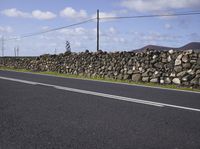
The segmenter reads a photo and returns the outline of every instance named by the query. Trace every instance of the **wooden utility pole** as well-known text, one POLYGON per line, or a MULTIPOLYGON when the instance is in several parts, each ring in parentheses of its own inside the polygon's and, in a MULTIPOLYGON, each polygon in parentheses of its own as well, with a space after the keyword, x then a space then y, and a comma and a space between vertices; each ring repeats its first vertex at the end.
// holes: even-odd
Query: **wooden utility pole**
POLYGON ((97 52, 99 49, 99 8, 97 11, 97 52))

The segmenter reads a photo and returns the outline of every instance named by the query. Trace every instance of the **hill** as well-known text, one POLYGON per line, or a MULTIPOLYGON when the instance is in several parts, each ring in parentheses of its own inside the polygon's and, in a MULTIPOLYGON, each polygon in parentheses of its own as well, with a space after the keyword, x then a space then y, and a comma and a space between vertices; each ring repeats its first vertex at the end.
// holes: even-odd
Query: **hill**
POLYGON ((189 43, 181 47, 176 48, 178 47, 168 47, 156 45, 148 45, 139 49, 135 49, 134 51, 142 51, 148 49, 152 49, 157 50, 161 51, 159 50, 165 50, 163 51, 172 49, 175 50, 184 50, 193 49, 195 51, 200 51, 200 42, 193 42, 189 43))

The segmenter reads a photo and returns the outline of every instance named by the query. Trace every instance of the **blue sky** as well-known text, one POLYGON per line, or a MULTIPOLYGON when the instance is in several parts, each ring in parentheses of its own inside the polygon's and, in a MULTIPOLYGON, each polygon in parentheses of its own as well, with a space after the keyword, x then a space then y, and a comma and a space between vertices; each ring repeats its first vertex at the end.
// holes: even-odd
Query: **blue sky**
MULTIPOLYGON (((54 28, 68 25, 89 19, 96 15, 96 10, 100 8, 100 16, 103 17, 127 16, 140 15, 163 14, 177 13, 181 12, 196 11, 200 10, 200 0, 115 0, 47 0, 0 0, 0 37, 8 38, 19 37, 18 40, 6 41, 5 44, 5 55, 14 56, 14 47, 19 46, 20 48, 20 55, 39 55, 47 53, 53 54, 56 48, 57 53, 65 52, 65 41, 68 40, 71 44, 72 51, 76 52, 85 51, 85 49, 89 49, 91 51, 95 51, 96 47, 96 23, 95 21, 78 26, 44 34, 32 37, 20 39, 20 36, 25 34, 43 31, 54 28)), ((149 44, 154 44, 168 46, 178 47, 193 41, 200 41, 200 32, 199 28, 200 24, 200 15, 196 15, 194 16, 168 17, 137 19, 130 19, 103 21, 100 22, 100 48, 103 50, 109 51, 130 50, 142 47, 149 44)))

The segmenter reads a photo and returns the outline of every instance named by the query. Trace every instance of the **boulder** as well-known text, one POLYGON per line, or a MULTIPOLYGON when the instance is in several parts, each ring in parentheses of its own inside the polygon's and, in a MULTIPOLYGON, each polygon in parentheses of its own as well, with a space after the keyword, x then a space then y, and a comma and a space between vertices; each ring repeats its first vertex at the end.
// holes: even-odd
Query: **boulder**
POLYGON ((159 81, 159 79, 157 78, 154 78, 150 79, 150 82, 154 83, 158 83, 159 81))
POLYGON ((175 78, 171 81, 175 84, 180 85, 181 84, 181 80, 179 78, 175 78))
POLYGON ((141 81, 141 74, 133 74, 132 77, 132 81, 136 82, 141 81))

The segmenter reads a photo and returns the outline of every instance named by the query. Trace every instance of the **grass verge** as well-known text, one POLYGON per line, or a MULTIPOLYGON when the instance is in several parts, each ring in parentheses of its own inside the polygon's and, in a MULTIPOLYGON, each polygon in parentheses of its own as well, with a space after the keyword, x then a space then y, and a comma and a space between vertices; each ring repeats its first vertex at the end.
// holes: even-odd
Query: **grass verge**
POLYGON ((200 89, 193 88, 189 88, 176 85, 170 84, 163 84, 163 85, 155 83, 135 82, 127 80, 119 80, 107 78, 93 77, 88 77, 80 75, 76 75, 68 74, 61 73, 48 71, 40 72, 36 72, 29 70, 24 69, 20 69, 4 67, 0 66, 0 70, 14 71, 19 72, 32 72, 30 73, 49 75, 60 77, 70 78, 74 78, 88 80, 100 81, 112 83, 121 83, 131 85, 137 85, 151 87, 155 87, 167 89, 172 89, 186 91, 191 91, 200 92, 200 89))

